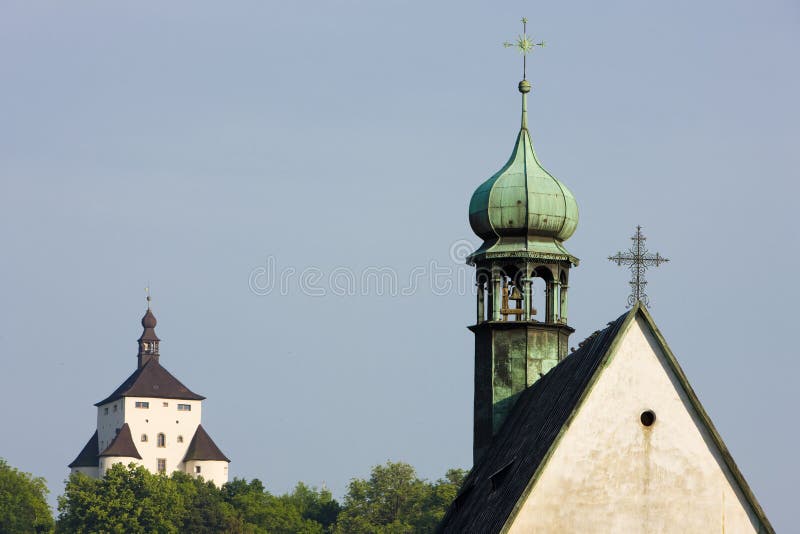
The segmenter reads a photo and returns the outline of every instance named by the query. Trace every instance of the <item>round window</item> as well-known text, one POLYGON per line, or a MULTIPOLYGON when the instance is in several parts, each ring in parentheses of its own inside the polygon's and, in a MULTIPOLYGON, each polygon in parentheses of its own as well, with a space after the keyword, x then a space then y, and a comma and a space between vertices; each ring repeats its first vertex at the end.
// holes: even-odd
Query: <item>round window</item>
POLYGON ((651 410, 648 410, 641 413, 640 419, 641 423, 646 427, 652 426, 656 419, 655 413, 651 410))

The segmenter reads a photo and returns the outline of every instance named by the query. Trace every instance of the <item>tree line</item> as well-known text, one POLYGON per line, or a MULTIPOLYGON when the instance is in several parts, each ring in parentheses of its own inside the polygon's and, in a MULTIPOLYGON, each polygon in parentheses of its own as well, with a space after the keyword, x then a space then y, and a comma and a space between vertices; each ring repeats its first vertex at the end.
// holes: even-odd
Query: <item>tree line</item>
POLYGON ((46 500, 48 491, 44 479, 19 471, 0 458, 0 532, 9 534, 26 533, 96 533, 145 534, 156 533, 325 534, 409 534, 432 532, 454 498, 466 474, 465 470, 451 469, 441 479, 431 482, 418 477, 413 467, 401 462, 388 462, 374 467, 367 479, 352 479, 342 502, 338 502, 329 490, 312 487, 301 482, 289 493, 278 495, 271 494, 259 480, 234 479, 221 487, 178 471, 169 476, 153 474, 141 466, 116 464, 100 480, 78 473, 70 475, 63 494, 58 497, 58 513, 54 518, 46 500))

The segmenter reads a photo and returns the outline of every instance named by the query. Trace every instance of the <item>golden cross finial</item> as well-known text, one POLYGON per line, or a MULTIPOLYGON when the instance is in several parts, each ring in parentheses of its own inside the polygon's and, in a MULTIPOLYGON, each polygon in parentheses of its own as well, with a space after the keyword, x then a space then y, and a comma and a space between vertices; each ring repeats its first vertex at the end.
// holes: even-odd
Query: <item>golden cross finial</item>
POLYGON ((533 50, 535 46, 544 47, 546 43, 543 41, 536 43, 526 34, 528 18, 524 17, 520 20, 523 24, 523 33, 517 37, 516 42, 504 42, 503 46, 507 48, 516 48, 523 56, 523 80, 526 80, 526 56, 533 50))

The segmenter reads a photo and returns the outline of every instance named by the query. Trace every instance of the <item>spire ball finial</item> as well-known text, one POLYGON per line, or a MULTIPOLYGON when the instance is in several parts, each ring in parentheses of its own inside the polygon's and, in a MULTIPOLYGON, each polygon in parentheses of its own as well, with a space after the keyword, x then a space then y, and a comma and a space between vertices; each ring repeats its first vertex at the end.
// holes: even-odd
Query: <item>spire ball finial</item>
POLYGON ((148 284, 145 288, 146 297, 147 307, 148 311, 150 309, 151 297, 150 293, 150 289, 149 282, 148 284))

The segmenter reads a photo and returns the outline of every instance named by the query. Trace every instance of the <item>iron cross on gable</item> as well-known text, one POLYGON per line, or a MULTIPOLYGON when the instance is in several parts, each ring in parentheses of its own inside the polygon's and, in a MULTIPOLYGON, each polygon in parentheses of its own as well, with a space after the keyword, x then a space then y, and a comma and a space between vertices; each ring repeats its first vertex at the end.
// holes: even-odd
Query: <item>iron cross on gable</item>
POLYGON ((615 255, 608 258, 619 266, 625 265, 630 268, 632 275, 630 283, 632 291, 628 298, 628 306, 630 307, 640 301, 645 307, 649 306, 649 299, 645 291, 645 287, 647 284, 645 277, 646 270, 650 267, 657 267, 662 263, 669 262, 668 258, 663 257, 658 253, 653 254, 648 251, 644 243, 646 238, 641 231, 641 226, 637 225, 636 234, 630 238, 634 243, 627 252, 619 252, 615 255))

